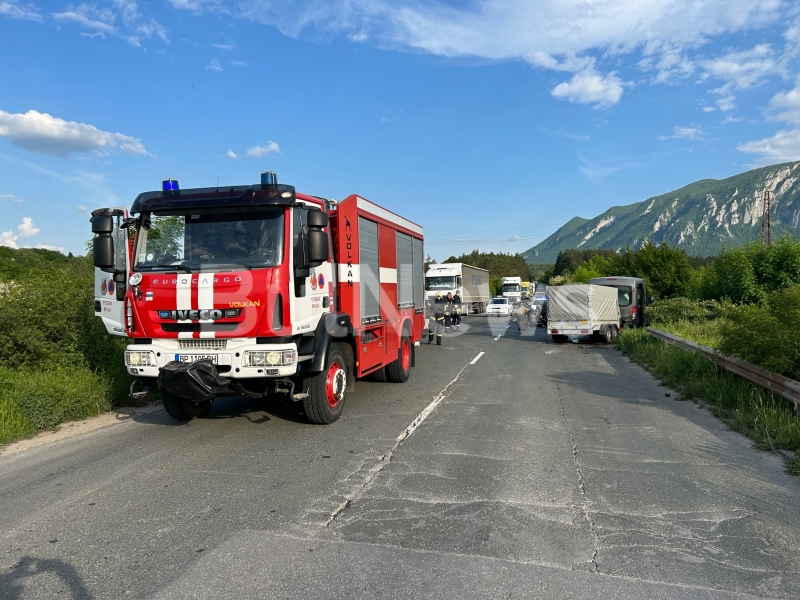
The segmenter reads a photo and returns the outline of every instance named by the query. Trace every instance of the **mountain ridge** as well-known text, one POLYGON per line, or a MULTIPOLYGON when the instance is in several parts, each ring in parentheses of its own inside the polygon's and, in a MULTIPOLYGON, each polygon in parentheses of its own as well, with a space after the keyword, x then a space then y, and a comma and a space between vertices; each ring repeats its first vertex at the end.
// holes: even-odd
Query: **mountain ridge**
POLYGON ((633 204, 613 206, 594 218, 574 217, 542 242, 522 253, 528 263, 554 263, 559 251, 573 248, 584 249, 610 249, 619 252, 628 247, 635 249, 641 247, 645 240, 656 244, 665 243, 685 249, 689 255, 706 256, 717 254, 724 248, 732 248, 760 238, 765 189, 771 192, 772 239, 787 233, 796 236, 800 230, 800 161, 757 168, 723 179, 702 179, 672 191, 633 204))

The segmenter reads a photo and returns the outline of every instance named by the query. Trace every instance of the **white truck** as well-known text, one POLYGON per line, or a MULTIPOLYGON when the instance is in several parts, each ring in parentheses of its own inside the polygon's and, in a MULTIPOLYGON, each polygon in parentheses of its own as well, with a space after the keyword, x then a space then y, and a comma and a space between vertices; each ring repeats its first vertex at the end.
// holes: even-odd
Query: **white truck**
POLYGON ((522 277, 501 277, 501 289, 503 297, 507 298, 509 303, 514 304, 520 304, 522 297, 522 290, 521 285, 522 281, 522 277))
POLYGON ((462 299, 462 314, 482 314, 491 298, 489 286, 489 271, 461 263, 432 264, 425 276, 425 288, 427 297, 431 297, 440 292, 444 297, 449 292, 454 295, 458 294, 462 299))
POLYGON ((599 285, 577 284, 578 285, 547 286, 548 307, 547 320, 547 329, 554 343, 564 343, 571 337, 592 336, 597 340, 608 344, 618 333, 620 325, 620 315, 616 289, 599 285))

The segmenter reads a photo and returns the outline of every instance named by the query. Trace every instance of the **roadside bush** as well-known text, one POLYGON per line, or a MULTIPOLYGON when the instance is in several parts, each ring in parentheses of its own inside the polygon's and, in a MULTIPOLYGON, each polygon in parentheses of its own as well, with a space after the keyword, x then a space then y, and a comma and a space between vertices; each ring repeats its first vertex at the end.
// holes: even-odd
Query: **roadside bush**
POLYGON ((720 351, 796 379, 800 378, 800 286, 795 286, 768 294, 763 303, 734 307, 729 310, 721 325, 720 351))
POLYGON ((0 381, 0 445, 6 444, 16 440, 31 436, 37 432, 37 428, 33 424, 23 413, 16 403, 7 398, 8 393, 4 393, 4 387, 0 381))
POLYGON ((25 369, 0 368, 0 402, 14 404, 35 429, 51 429, 66 421, 75 420, 97 415, 109 409, 109 385, 105 379, 82 367, 62 368, 47 371, 40 371, 25 369))
POLYGON ((782 448, 796 451, 800 450, 800 420, 787 400, 741 378, 729 372, 701 355, 666 344, 652 337, 644 329, 627 329, 613 342, 633 360, 648 367, 655 377, 679 392, 685 399, 698 398, 711 405, 715 415, 734 429, 751 437, 759 448, 766 449, 782 448))
POLYGON ((722 304, 716 300, 702 301, 680 297, 657 301, 647 308, 647 313, 650 323, 655 326, 672 324, 681 321, 688 321, 692 322, 712 320, 721 317, 729 305, 722 304))
POLYGON ((100 319, 93 315, 93 268, 87 259, 75 259, 65 268, 32 272, 0 296, 0 367, 24 368, 28 371, 77 368, 86 368, 99 373, 111 383, 110 396, 115 403, 123 404, 127 399, 127 392, 131 379, 124 368, 124 355, 125 339, 109 336, 100 319))

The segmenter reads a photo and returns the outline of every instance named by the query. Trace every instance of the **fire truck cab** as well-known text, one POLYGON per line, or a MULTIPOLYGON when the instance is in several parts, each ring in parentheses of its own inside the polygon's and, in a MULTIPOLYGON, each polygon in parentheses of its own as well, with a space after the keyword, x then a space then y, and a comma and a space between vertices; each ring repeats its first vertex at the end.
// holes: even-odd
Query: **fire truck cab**
POLYGON ((128 213, 124 208, 96 209, 91 216, 95 270, 95 314, 102 317, 109 333, 130 338, 125 357, 128 372, 145 385, 159 384, 165 409, 174 419, 185 420, 206 415, 217 396, 262 397, 280 392, 303 404, 307 417, 314 423, 331 423, 341 415, 346 395, 357 379, 370 375, 383 381, 405 382, 409 377, 424 324, 423 227, 354 194, 339 203, 296 192, 293 186, 278 184, 274 173, 264 172, 261 184, 180 190, 177 180, 164 180, 161 190, 139 194, 128 213))

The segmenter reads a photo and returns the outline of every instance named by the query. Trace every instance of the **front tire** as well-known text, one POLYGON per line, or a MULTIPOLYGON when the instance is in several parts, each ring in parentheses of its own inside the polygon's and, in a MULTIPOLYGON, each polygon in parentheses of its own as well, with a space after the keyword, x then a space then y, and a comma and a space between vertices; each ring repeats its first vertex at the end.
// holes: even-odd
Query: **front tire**
POLYGON ((403 336, 401 340, 398 359, 397 359, 385 367, 385 370, 388 380, 392 382, 405 383, 409 378, 411 370, 411 361, 413 349, 409 337, 403 336))
POLYGON ((162 402, 167 413, 174 419, 181 421, 188 421, 194 418, 201 418, 207 416, 211 409, 212 401, 205 401, 196 403, 189 399, 174 395, 162 389, 161 391, 162 402))
POLYGON ((345 399, 348 374, 347 364, 342 350, 336 345, 331 345, 328 350, 327 359, 323 371, 317 375, 305 380, 304 390, 308 395, 303 401, 305 414, 311 422, 319 424, 330 424, 337 420, 341 415, 345 399))

